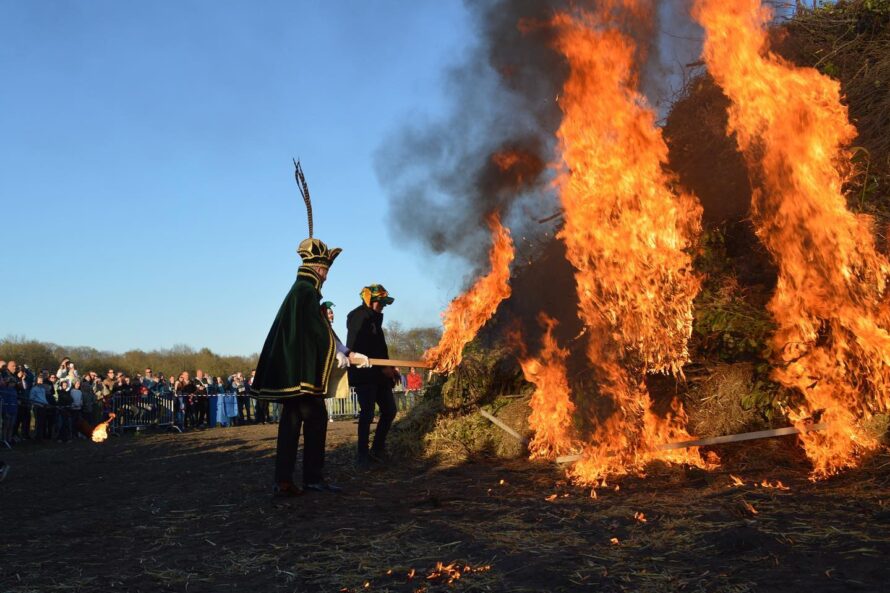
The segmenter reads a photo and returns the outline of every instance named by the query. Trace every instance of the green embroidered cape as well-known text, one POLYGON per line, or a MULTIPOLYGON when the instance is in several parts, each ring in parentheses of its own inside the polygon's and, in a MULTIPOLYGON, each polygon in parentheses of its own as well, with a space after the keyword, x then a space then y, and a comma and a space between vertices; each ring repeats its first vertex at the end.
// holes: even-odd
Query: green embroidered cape
POLYGON ((319 291, 321 280, 311 268, 300 266, 296 280, 281 306, 269 332, 260 356, 251 390, 251 395, 264 399, 282 399, 303 395, 324 395, 327 390, 329 380, 335 361, 336 348, 334 335, 330 324, 322 315, 320 307, 321 295, 319 291))

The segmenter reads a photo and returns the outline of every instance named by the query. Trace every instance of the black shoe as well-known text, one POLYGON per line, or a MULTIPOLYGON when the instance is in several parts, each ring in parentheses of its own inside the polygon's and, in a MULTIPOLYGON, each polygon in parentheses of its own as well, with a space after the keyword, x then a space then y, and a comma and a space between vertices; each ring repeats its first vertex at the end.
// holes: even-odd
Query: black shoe
POLYGON ((303 489, 296 485, 290 482, 280 482, 274 487, 273 496, 277 498, 288 498, 300 496, 304 493, 303 489))
POLYGON ((305 489, 319 492, 342 493, 343 489, 336 485, 326 482, 317 482, 319 483, 305 484, 304 487, 305 489))
POLYGON ((0 482, 2 482, 6 477, 8 473, 10 468, 9 464, 8 464, 4 462, 0 462, 0 482))

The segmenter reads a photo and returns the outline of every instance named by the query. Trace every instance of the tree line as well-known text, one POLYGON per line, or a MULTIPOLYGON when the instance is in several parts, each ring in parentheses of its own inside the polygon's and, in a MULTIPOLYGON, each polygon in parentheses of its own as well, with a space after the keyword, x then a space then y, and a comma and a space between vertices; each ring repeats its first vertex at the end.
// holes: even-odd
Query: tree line
MULTIPOLYGON (((81 372, 92 371, 102 374, 109 369, 120 370, 132 376, 151 367, 155 373, 177 374, 184 370, 192 372, 197 369, 201 369, 210 376, 226 377, 238 371, 246 373, 255 368, 258 358, 258 353, 245 356, 226 356, 215 353, 206 347, 197 350, 185 345, 176 345, 171 348, 147 351, 135 349, 120 353, 99 350, 88 346, 66 346, 33 340, 18 336, 10 336, 0 340, 0 360, 15 360, 21 364, 26 364, 33 370, 46 369, 54 373, 63 357, 69 357, 81 372)), ((384 328, 391 357, 403 359, 419 359, 424 351, 437 343, 440 335, 440 329, 431 327, 406 329, 396 322, 391 322, 384 328)))

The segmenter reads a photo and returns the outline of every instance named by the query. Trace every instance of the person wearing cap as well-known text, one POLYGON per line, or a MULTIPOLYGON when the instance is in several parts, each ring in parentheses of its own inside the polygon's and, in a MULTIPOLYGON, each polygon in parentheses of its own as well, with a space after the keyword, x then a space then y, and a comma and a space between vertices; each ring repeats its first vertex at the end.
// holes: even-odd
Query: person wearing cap
MULTIPOLYGON (((349 385, 354 388, 360 407, 356 464, 361 468, 368 468, 372 462, 382 462, 386 460, 385 439, 397 412, 392 388, 400 375, 394 367, 374 367, 367 368, 349 367, 348 372, 349 385), (375 412, 375 406, 379 407, 380 416, 372 445, 369 450, 370 428, 375 412)), ((383 308, 395 302, 382 285, 375 284, 364 287, 361 293, 362 304, 347 315, 347 349, 360 351, 370 358, 390 358, 383 330, 383 308)))
POLYGON ((275 466, 275 496, 295 496, 307 489, 325 492, 338 492, 340 488, 324 481, 323 472, 326 434, 328 419, 324 399, 334 364, 342 368, 349 365, 348 357, 337 350, 335 338, 330 324, 322 314, 320 291, 331 265, 342 249, 330 249, 321 240, 310 238, 301 242, 298 249, 302 262, 293 285, 283 302, 269 332, 258 361, 255 378, 250 390, 255 398, 283 403, 279 424, 275 466), (303 484, 302 489, 293 482, 300 430, 304 433, 303 484))
MULTIPOLYGON (((324 318, 327 319, 332 328, 335 316, 332 308, 336 305, 331 301, 325 301, 321 303, 321 311, 324 318)), ((329 391, 325 398, 325 402, 328 413, 329 423, 333 423, 333 396, 329 391)), ((334 337, 337 351, 342 353, 348 357, 350 353, 349 349, 344 345, 334 331, 334 337)), ((337 390, 335 385, 334 390, 337 390)))
POLYGON ((334 317, 334 313, 333 309, 336 305, 331 301, 325 301, 321 303, 322 312, 327 320, 333 325, 334 317))

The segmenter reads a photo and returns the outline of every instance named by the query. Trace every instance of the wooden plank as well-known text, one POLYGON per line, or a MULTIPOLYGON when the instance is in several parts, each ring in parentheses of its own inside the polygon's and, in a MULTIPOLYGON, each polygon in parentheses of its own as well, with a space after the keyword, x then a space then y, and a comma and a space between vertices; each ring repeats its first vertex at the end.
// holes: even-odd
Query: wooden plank
POLYGON ((499 419, 485 410, 480 410, 479 413, 498 427, 521 443, 525 444, 525 439, 519 433, 499 419))
MULTIPOLYGON (((798 434, 826 429, 827 424, 821 423, 802 428, 796 427, 790 427, 720 436, 672 443, 668 443, 657 446, 655 450, 664 451, 691 447, 723 444, 798 434)), ((582 455, 574 454, 557 457, 556 462, 560 464, 576 462, 582 455)))
MULTIPOLYGON (((415 360, 383 359, 371 358, 369 360, 372 366, 410 367, 425 368, 430 368, 432 365, 429 361, 415 360)), ((358 364, 359 361, 355 360, 351 355, 349 361, 353 364, 358 364)))
POLYGON ((429 368, 432 366, 428 361, 416 361, 392 359, 380 359, 370 358, 370 363, 374 366, 410 367, 429 368))

